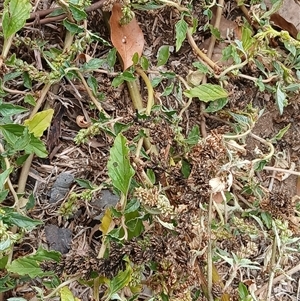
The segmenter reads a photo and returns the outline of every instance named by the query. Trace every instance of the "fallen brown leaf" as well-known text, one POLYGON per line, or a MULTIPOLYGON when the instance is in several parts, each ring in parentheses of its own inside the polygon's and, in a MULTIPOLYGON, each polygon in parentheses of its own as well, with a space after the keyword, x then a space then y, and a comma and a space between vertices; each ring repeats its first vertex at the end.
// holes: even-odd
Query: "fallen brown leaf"
POLYGON ((282 30, 289 32, 290 36, 291 36, 295 39, 297 39, 297 37, 298 31, 294 25, 286 20, 280 15, 277 13, 273 13, 270 18, 274 25, 278 27, 282 30))
POLYGON ((119 3, 115 3, 112 10, 112 14, 110 18, 111 38, 112 43, 117 50, 123 61, 123 71, 133 65, 132 58, 135 53, 138 53, 139 57, 141 56, 143 51, 144 45, 144 36, 142 31, 135 17, 127 24, 123 25, 119 24, 123 14, 121 8, 122 10, 122 5, 119 3))

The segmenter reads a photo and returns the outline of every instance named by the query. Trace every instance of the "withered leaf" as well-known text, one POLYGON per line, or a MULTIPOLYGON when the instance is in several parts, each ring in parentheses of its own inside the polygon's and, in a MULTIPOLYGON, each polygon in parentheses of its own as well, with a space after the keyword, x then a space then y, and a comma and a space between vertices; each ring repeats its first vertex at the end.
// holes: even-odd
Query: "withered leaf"
POLYGON ((287 21, 287 20, 277 13, 275 13, 271 15, 270 19, 273 23, 275 25, 281 29, 286 31, 295 39, 297 39, 298 31, 294 25, 294 24, 291 23, 287 21))
POLYGON ((122 17, 122 5, 119 3, 115 3, 112 10, 112 14, 110 18, 111 38, 112 43, 117 50, 123 61, 123 71, 133 65, 132 58, 135 53, 138 53, 139 57, 141 57, 144 46, 144 36, 142 31, 135 17, 127 24, 123 25, 120 24, 120 20, 122 17))

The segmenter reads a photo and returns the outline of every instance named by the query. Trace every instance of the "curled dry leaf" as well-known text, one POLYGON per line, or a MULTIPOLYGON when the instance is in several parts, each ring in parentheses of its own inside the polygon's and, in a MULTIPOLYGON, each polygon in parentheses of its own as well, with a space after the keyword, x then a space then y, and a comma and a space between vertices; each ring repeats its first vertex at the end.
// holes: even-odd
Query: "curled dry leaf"
MULTIPOLYGON (((275 25, 281 29, 286 31, 295 39, 297 39, 298 31, 294 24, 291 23, 286 20, 280 15, 276 13, 275 13, 271 15, 270 19, 273 23, 275 25)), ((299 13, 300 15, 300 10, 299 13)))
POLYGON ((89 127, 91 123, 86 121, 84 117, 85 116, 78 115, 76 118, 76 122, 79 127, 82 128, 87 128, 89 127))
POLYGON ((123 61, 123 69, 125 70, 133 65, 132 58, 135 53, 138 53, 139 57, 141 56, 143 51, 144 45, 144 36, 142 31, 135 17, 127 24, 121 25, 120 21, 122 17, 122 5, 119 3, 115 3, 112 10, 112 14, 110 18, 111 38, 112 43, 117 50, 123 61))

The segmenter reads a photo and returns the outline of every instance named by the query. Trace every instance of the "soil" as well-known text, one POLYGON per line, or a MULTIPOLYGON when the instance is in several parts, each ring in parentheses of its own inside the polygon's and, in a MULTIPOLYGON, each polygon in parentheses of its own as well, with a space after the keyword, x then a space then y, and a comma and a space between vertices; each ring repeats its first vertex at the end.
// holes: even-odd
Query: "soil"
MULTIPOLYGON (((155 112, 148 121, 137 120, 137 113, 132 106, 130 96, 125 84, 113 89, 112 82, 114 75, 94 73, 100 91, 104 95, 103 107, 109 115, 122 123, 132 125, 124 133, 130 145, 134 145, 133 138, 144 128, 149 130, 151 143, 157 147, 159 155, 154 155, 140 166, 154 170, 157 181, 164 187, 172 206, 183 209, 179 216, 177 231, 179 235, 175 237, 158 225, 147 231, 153 234, 149 250, 142 250, 135 238, 121 247, 115 245, 111 246, 112 253, 105 262, 97 259, 101 244, 100 220, 106 208, 116 204, 118 197, 110 187, 94 194, 91 201, 78 199, 74 210, 66 219, 61 215, 61 209, 72 193, 82 191, 75 179, 86 179, 97 187, 107 181, 107 162, 114 139, 103 131, 84 144, 77 145, 73 140, 81 129, 77 121, 78 116, 87 116, 91 120, 98 120, 98 111, 91 105, 88 95, 79 80, 62 79, 59 83, 53 85, 47 96, 47 105, 54 109, 55 113, 50 129, 43 139, 50 155, 44 159, 34 158, 26 188, 27 193, 34 192, 36 203, 29 215, 44 222, 42 226, 26 235, 22 242, 15 246, 16 254, 29 254, 40 246, 61 251, 64 257, 60 264, 49 264, 42 267, 46 270, 54 270, 62 280, 80 271, 86 280, 94 270, 110 277, 124 268, 123 255, 127 254, 135 263, 148 260, 157 261, 168 258, 174 265, 165 269, 170 286, 189 269, 189 254, 193 248, 201 250, 207 246, 208 232, 195 223, 201 210, 209 203, 209 189, 208 180, 228 158, 219 136, 231 132, 228 119, 222 111, 203 117, 201 103, 194 99, 179 125, 183 129, 182 133, 188 133, 197 124, 207 136, 206 144, 200 144, 192 148, 186 156, 191 165, 191 175, 187 178, 183 177, 178 160, 170 165, 170 157, 183 153, 176 141, 174 127, 161 112, 155 112), (67 185, 56 186, 55 181, 65 173, 71 175, 72 180, 67 185), (199 231, 201 238, 197 236, 195 231, 199 231), (69 244, 70 234, 73 238, 69 244)), ((275 153, 281 164, 279 168, 300 170, 300 95, 295 95, 284 109, 284 114, 280 115, 273 96, 259 91, 252 81, 232 77, 228 83, 232 90, 230 100, 225 109, 235 112, 244 111, 249 104, 262 113, 251 132, 264 139, 272 139, 282 129, 290 124, 290 128, 282 138, 274 143, 275 153)), ((251 253, 243 256, 259 263, 261 270, 241 269, 227 291, 233 300, 238 300, 237 285, 241 280, 254 292, 268 283, 269 271, 264 264, 265 256, 269 256, 271 243, 260 234, 254 240, 245 232, 240 231, 237 237, 232 230, 227 238, 220 233, 213 233, 217 249, 235 253, 246 249, 251 253)), ((295 213, 299 191, 299 176, 264 170, 254 174, 255 178, 269 195, 261 201, 261 208, 283 221, 288 220, 294 237, 299 234, 298 218, 295 213)), ((157 51, 163 45, 175 45, 174 25, 180 18, 179 12, 170 7, 156 10, 135 12, 145 37, 144 55, 148 58, 151 68, 155 69, 157 51)), ((41 37, 48 41, 46 48, 57 47, 62 48, 65 32, 60 21, 39 26, 36 19, 36 24, 27 27, 20 34, 24 37, 36 38, 41 37)), ((167 64, 161 70, 174 71, 177 75, 186 78, 194 62, 199 60, 186 40, 179 52, 172 52, 167 64)), ((299 300, 300 271, 275 283, 272 289, 272 300, 299 300)), ((166 80, 155 89, 156 102, 179 113, 183 106, 174 95, 161 96, 170 81, 166 80)), ((88 27, 109 42, 110 38, 100 10, 88 13, 88 27)), ((208 35, 202 28, 207 20, 203 13, 201 1, 194 1, 194 15, 198 17, 198 31, 193 35, 197 44, 202 44, 208 35)), ((257 151, 268 152, 266 146, 249 136, 244 142, 246 150, 245 158, 252 159, 257 157, 257 151)), ((69 288, 82 301, 92 300, 92 289, 75 281, 69 288)), ((6 293, 5 297, 19 296, 29 300, 35 300, 35 294, 28 285, 20 284, 16 289, 6 293)), ((36 64, 35 53, 22 42, 18 47, 14 48, 16 55, 29 63, 36 64)), ((224 18, 231 21, 238 16, 242 16, 234 1, 227 1, 224 11, 224 18)), ((93 42, 85 54, 100 58, 107 53, 108 47, 93 42)), ((284 272, 300 264, 300 253, 294 252, 285 259, 284 272)), ((216 267, 224 282, 228 280, 232 271, 226 261, 216 267)), ((153 279, 151 288, 145 288, 145 296, 160 290, 159 279, 153 279)), ((39 1, 38 10, 50 8, 56 1, 39 1)), ((243 187, 235 187, 236 194, 250 202, 254 202, 243 193, 243 187)), ((140 79, 140 89, 145 105, 147 97, 147 89, 140 79)), ((200 276, 192 269, 188 281, 196 283, 200 276)), ((12 95, 8 95, 4 101, 22 104, 12 95)), ((184 285, 173 287, 173 293, 178 295, 184 289, 184 285)), ((205 264, 205 255, 201 254, 197 259, 199 266, 205 264)), ((13 182, 17 183, 20 170, 15 170, 13 182)), ((39 279, 32 281, 32 286, 42 286, 39 279)), ((267 166, 276 166, 274 156, 267 166)), ((10 89, 21 89, 16 81, 10 89)), ((117 63, 114 72, 121 71, 121 66, 117 63)), ((33 91, 41 90, 38 85, 34 85, 33 91)), ((198 300, 207 300, 200 293, 198 300)), ((236 231, 241 227, 236 219, 236 231)), ((264 296, 265 288, 258 297, 264 296)), ((249 224, 254 223, 249 216, 249 224)))

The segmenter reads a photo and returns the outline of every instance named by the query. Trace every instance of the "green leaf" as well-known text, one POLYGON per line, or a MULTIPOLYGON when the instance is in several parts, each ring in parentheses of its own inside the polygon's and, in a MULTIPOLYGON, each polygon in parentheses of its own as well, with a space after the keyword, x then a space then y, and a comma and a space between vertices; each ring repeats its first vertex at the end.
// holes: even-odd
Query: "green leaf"
POLYGON ((12 279, 8 273, 7 275, 6 275, 2 278, 0 278, 0 293, 5 292, 12 289, 16 287, 15 281, 17 280, 12 279))
POLYGON ((11 116, 16 114, 20 114, 24 112, 28 111, 28 109, 21 106, 11 104, 7 103, 1 103, 0 106, 0 114, 5 117, 7 116, 11 116))
POLYGON ((31 8, 30 0, 11 0, 9 1, 5 1, 4 4, 4 8, 2 22, 3 34, 5 39, 7 39, 12 36, 18 31, 25 25, 26 21, 30 16, 31 8))
POLYGON ((81 9, 70 3, 69 4, 69 8, 71 12, 74 19, 78 22, 83 20, 87 18, 87 13, 83 10, 85 9, 81 9))
POLYGON ((29 210, 34 208, 35 204, 35 199, 33 193, 31 193, 28 198, 28 202, 26 204, 26 210, 29 210))
POLYGON ((188 161, 183 159, 181 162, 182 162, 182 164, 181 171, 185 179, 187 179, 189 176, 191 171, 191 167, 189 162, 188 161))
POLYGON ((30 94, 26 94, 28 95, 25 95, 24 100, 24 102, 29 104, 33 106, 34 106, 36 105, 36 101, 34 97, 30 94))
POLYGON ((47 157, 48 153, 45 146, 42 141, 35 137, 31 134, 30 144, 25 148, 25 152, 28 154, 30 154, 34 153, 39 157, 43 158, 47 157))
POLYGON ((132 58, 132 61, 134 65, 137 65, 139 61, 139 55, 136 51, 136 54, 135 52, 132 58))
POLYGON ((215 101, 215 100, 228 97, 228 95, 227 91, 218 85, 214 85, 209 83, 207 84, 203 84, 185 91, 184 95, 188 97, 198 97, 199 99, 200 100, 204 102, 215 101))
POLYGON ((245 300, 249 294, 247 287, 241 282, 240 282, 238 287, 239 297, 242 299, 240 300, 245 300))
POLYGON ((108 174, 112 182, 114 187, 120 191, 126 196, 128 192, 131 180, 135 172, 130 164, 129 153, 129 149, 126 144, 127 140, 122 134, 118 134, 110 151, 110 156, 108 162, 108 174))
POLYGON ((1 240, 0 243, 0 252, 2 253, 6 251, 8 249, 13 245, 13 243, 9 237, 5 240, 1 240))
POLYGON ((43 276, 44 272, 39 266, 37 262, 33 259, 28 258, 24 257, 25 258, 19 258, 15 260, 9 265, 7 266, 7 270, 10 272, 15 273, 22 276, 27 275, 31 278, 34 278, 38 276, 43 276))
POLYGON ((152 184, 154 185, 156 181, 156 177, 154 171, 151 169, 147 169, 146 173, 152 184))
POLYGON ((106 301, 110 300, 112 295, 115 293, 119 292, 121 289, 128 285, 131 280, 132 277, 131 276, 133 272, 128 258, 125 258, 126 264, 126 268, 124 271, 120 271, 109 283, 108 291, 108 295, 105 300, 106 301))
POLYGON ((43 224, 43 222, 39 220, 35 220, 23 215, 17 212, 11 212, 7 213, 3 220, 9 224, 10 225, 15 225, 28 231, 32 230, 34 228, 39 225, 43 224))
POLYGON ((35 137, 40 137, 42 136, 44 131, 50 126, 54 111, 53 109, 50 109, 40 112, 37 113, 30 119, 25 120, 24 123, 29 128, 29 132, 34 134, 35 137))
POLYGON ((56 262, 59 262, 61 258, 61 254, 60 252, 51 250, 51 251, 45 249, 41 247, 40 246, 36 252, 36 253, 27 256, 27 258, 30 258, 36 260, 37 262, 41 262, 49 260, 52 260, 56 262))
POLYGON ((185 40, 188 28, 188 25, 184 19, 180 19, 175 25, 176 39, 176 51, 177 53, 180 49, 184 40, 185 40))
POLYGON ((9 190, 6 189, 6 190, 1 191, 0 194, 0 203, 4 201, 7 197, 9 190))
POLYGON ((165 88, 161 96, 167 96, 171 94, 174 88, 174 83, 172 83, 167 87, 165 88))
POLYGON ((72 34, 74 35, 78 33, 80 33, 84 31, 84 29, 76 24, 73 23, 67 20, 63 20, 63 24, 68 31, 72 34))
POLYGON ((93 93, 93 95, 97 97, 98 91, 98 83, 95 77, 91 76, 89 76, 87 80, 88 85, 91 89, 93 93))
POLYGON ((134 200, 130 200, 126 205, 126 207, 124 211, 124 214, 127 214, 135 211, 139 208, 140 204, 140 202, 136 199, 132 199, 134 200))
POLYGON ((89 181, 85 179, 75 179, 75 180, 80 187, 87 189, 93 190, 95 188, 93 184, 89 181))
POLYGON ((70 290, 67 286, 60 288, 60 295, 61 301, 75 301, 75 300, 74 296, 70 290))
POLYGON ((147 58, 143 56, 140 58, 140 64, 143 70, 148 70, 149 66, 149 62, 147 58))
POLYGON ((112 84, 113 87, 117 87, 125 81, 131 82, 135 80, 136 79, 134 75, 133 73, 132 75, 132 73, 128 71, 125 71, 121 73, 113 79, 112 84))
POLYGON ((222 39, 221 38, 221 35, 219 29, 211 25, 208 25, 208 29, 209 28, 212 35, 213 36, 218 40, 222 39))
POLYGON ((88 71, 95 70, 101 68, 101 67, 105 62, 105 60, 103 59, 94 58, 90 60, 81 67, 81 68, 83 72, 88 71))
POLYGON ((4 189, 4 184, 5 184, 8 177, 11 172, 12 172, 13 168, 11 166, 10 168, 5 170, 5 171, 0 174, 0 191, 4 189))
POLYGON ((116 62, 116 55, 117 51, 116 48, 112 48, 108 53, 107 58, 107 62, 110 68, 112 69, 114 66, 116 62))
POLYGON ((211 113, 216 112, 222 109, 228 102, 228 98, 221 98, 219 99, 218 99, 209 103, 208 107, 205 110, 205 112, 211 113))
POLYGON ((278 85, 276 91, 275 95, 276 101, 276 103, 278 107, 279 111, 281 115, 283 114, 283 110, 284 108, 287 104, 286 94, 283 91, 280 86, 281 85, 278 85))
POLYGON ((64 14, 65 14, 65 10, 61 8, 56 8, 54 11, 47 15, 47 17, 53 17, 58 16, 64 14))
POLYGON ((23 135, 25 128, 24 126, 16 124, 6 124, 4 125, 0 125, 0 128, 3 135, 5 139, 10 145, 14 145, 19 138, 20 137, 23 135))
POLYGON ((200 137, 200 133, 199 126, 197 125, 195 125, 189 133, 187 139, 186 138, 185 142, 190 145, 194 145, 198 143, 200 137))
POLYGON ((166 45, 164 45, 160 47, 158 51, 157 57, 158 61, 157 66, 163 66, 168 61, 170 54, 170 46, 166 45))
POLYGON ((128 240, 132 239, 134 237, 138 237, 144 230, 144 228, 143 223, 141 217, 137 217, 137 218, 132 219, 126 222, 126 224, 128 231, 128 240))
POLYGON ((28 72, 24 72, 23 75, 24 86, 28 89, 31 89, 32 87, 32 81, 30 77, 28 72))
POLYGON ((274 143, 280 140, 281 140, 284 135, 289 129, 291 125, 291 123, 289 123, 289 124, 278 132, 274 137, 270 139, 270 142, 274 143))

